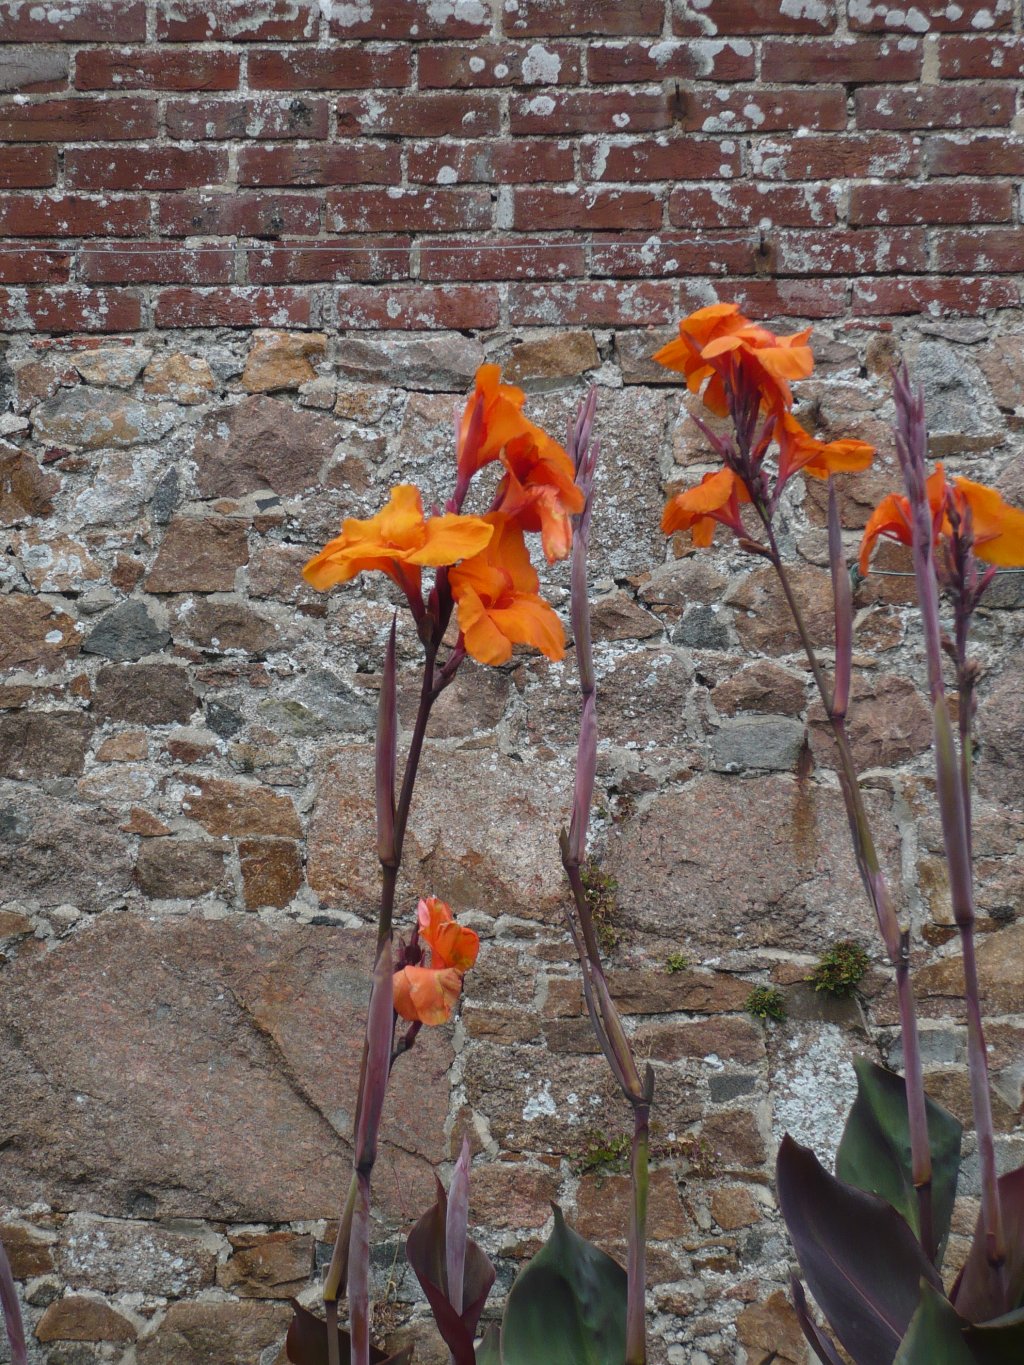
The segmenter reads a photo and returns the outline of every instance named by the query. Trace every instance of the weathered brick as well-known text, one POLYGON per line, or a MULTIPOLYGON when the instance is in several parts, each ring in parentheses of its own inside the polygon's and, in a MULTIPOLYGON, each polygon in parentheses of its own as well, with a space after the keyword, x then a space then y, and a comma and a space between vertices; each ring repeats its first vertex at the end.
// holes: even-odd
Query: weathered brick
POLYGON ((974 228, 970 230, 935 233, 933 239, 933 269, 955 276, 964 273, 982 275, 986 273, 1020 274, 1024 257, 1020 228, 1015 226, 997 228, 974 228))
POLYGON ((112 199, 74 194, 0 196, 0 236, 7 238, 20 237, 51 237, 90 236, 107 234, 122 237, 141 236, 148 231, 149 210, 148 201, 132 198, 112 199))
MULTIPOLYGON (((837 0, 823 0, 813 5, 786 5, 777 0, 715 0, 714 24, 717 35, 776 33, 793 34, 820 34, 833 32, 836 26, 837 0)), ((688 37, 706 35, 706 6, 693 0, 673 0, 673 32, 688 37)))
POLYGON ((935 183, 916 186, 902 185, 855 185, 850 192, 849 220, 852 225, 881 224, 887 225, 972 223, 1009 221, 1012 215, 1013 199, 1011 185, 983 181, 961 181, 956 184, 935 183))
POLYGON ((442 242, 421 245, 419 274, 421 279, 438 281, 477 280, 551 279, 576 277, 586 273, 585 249, 579 244, 526 237, 488 239, 486 243, 469 249, 467 244, 457 243, 447 245, 442 242))
POLYGON ((699 40, 661 40, 657 42, 595 43, 588 48, 587 73, 592 83, 624 83, 665 79, 731 81, 752 79, 755 74, 755 56, 753 44, 744 39, 723 41, 699 40))
POLYGON ((791 316, 809 319, 841 317, 847 310, 846 296, 847 286, 844 280, 794 278, 775 281, 754 279, 722 282, 715 287, 721 301, 736 302, 745 314, 755 319, 770 319, 791 316))
POLYGON ((518 0, 515 9, 506 9, 504 17, 505 31, 512 35, 547 36, 618 35, 625 36, 659 34, 664 20, 662 0, 620 0, 611 6, 600 0, 518 0))
POLYGON ((805 128, 822 131, 845 129, 847 121, 845 90, 835 84, 818 86, 810 90, 766 90, 762 87, 733 87, 727 90, 696 89, 682 95, 683 108, 682 127, 692 130, 729 135, 741 132, 769 132, 805 128))
POLYGON ((331 16, 331 37, 342 40, 373 39, 394 39, 423 41, 440 39, 449 40, 480 36, 491 32, 494 12, 501 0, 480 0, 475 4, 461 6, 456 10, 449 6, 424 6, 421 0, 362 0, 358 5, 333 6, 331 16))
POLYGON ((858 231, 781 231, 772 235, 769 246, 772 273, 787 275, 862 275, 893 272, 924 272, 927 268, 927 241, 924 229, 885 231, 866 229, 858 231))
POLYGON ((240 56, 222 49, 179 51, 133 48, 95 48, 77 53, 75 68, 75 87, 80 90, 228 90, 237 88, 240 68, 240 56))
POLYGON ((733 139, 696 139, 691 136, 671 137, 663 136, 644 139, 585 139, 580 142, 580 167, 587 179, 629 183, 640 181, 669 181, 732 178, 741 174, 741 153, 739 143, 733 139))
POLYGON ((185 149, 139 145, 131 148, 71 149, 65 154, 65 181, 72 189, 113 191, 126 190, 167 190, 188 189, 197 184, 213 184, 223 182, 229 173, 227 152, 208 148, 185 149))
POLYGON ((250 52, 247 65, 249 85, 252 90, 342 90, 402 88, 411 83, 412 63, 408 48, 396 45, 376 48, 360 45, 355 47, 272 49, 250 52))
POLYGON ((183 140, 274 139, 300 138, 305 139, 326 138, 329 126, 329 104, 327 99, 310 99, 262 96, 246 99, 205 99, 194 97, 188 100, 167 102, 166 125, 169 137, 183 140))
POLYGON ((55 149, 41 146, 13 146, 0 148, 0 183, 8 189, 41 188, 54 185, 56 181, 57 154, 55 149))
POLYGON ((509 287, 509 320, 512 326, 641 326, 665 323, 673 319, 678 311, 676 288, 671 283, 646 281, 624 284, 602 281, 585 281, 576 283, 533 284, 517 283, 509 287))
POLYGON ((161 200, 159 210, 160 232, 172 236, 247 236, 270 237, 286 234, 310 234, 319 231, 320 195, 267 195, 235 191, 230 193, 181 193, 161 200))
POLYGON ((1024 74, 1024 49, 1018 37, 984 36, 944 37, 939 44, 939 74, 941 79, 1020 79, 1024 74))
POLYGON ((514 190, 513 222, 516 228, 525 230, 582 228, 587 229, 628 228, 645 229, 660 227, 663 216, 663 204, 656 191, 645 190, 572 187, 568 189, 518 188, 514 190))
POLYGON ((185 278, 198 285, 230 282, 233 276, 234 254, 230 247, 202 244, 190 248, 167 242, 150 242, 141 250, 119 242, 99 241, 90 243, 79 254, 79 270, 81 278, 92 283, 144 284, 155 283, 174 284, 185 278))
POLYGON ((327 194, 327 225, 329 230, 339 232, 468 231, 490 227, 492 210, 490 195, 485 190, 442 189, 342 190, 327 194))
POLYGON ((306 327, 311 323, 311 300, 306 292, 295 289, 246 286, 235 288, 169 288, 160 292, 155 303, 155 322, 158 327, 192 327, 225 326, 229 327, 280 326, 306 327))
POLYGON ((22 43, 144 41, 146 36, 146 0, 110 0, 106 5, 84 4, 59 13, 59 22, 55 22, 45 5, 26 5, 23 0, 3 0, 0 4, 0 43, 22 43))
MULTIPOLYGON (((849 24, 853 30, 911 32, 917 34, 928 31, 943 31, 954 32, 975 28, 978 6, 969 4, 950 4, 945 0, 918 0, 912 5, 895 5, 886 0, 851 0, 849 7, 849 24)), ((1012 0, 986 0, 984 7, 988 28, 1008 28, 1012 22, 1012 0)))
POLYGON ((12 245, 0 245, 0 282, 8 284, 51 283, 63 283, 69 279, 73 253, 68 249, 46 243, 33 242, 31 250, 20 249, 12 245))
POLYGON ((794 82, 811 84, 816 82, 833 81, 847 85, 916 80, 920 76, 923 56, 921 43, 913 40, 892 38, 875 39, 866 37, 842 40, 832 39, 797 43, 786 39, 769 39, 762 44, 761 79, 767 82, 794 82))
POLYGON ((980 278, 917 277, 908 279, 868 278, 853 281, 853 312, 859 316, 926 313, 933 316, 966 315, 978 314, 993 308, 1019 307, 1021 302, 1020 292, 1015 282, 1010 280, 980 278))
POLYGON ((374 143, 366 141, 336 142, 327 143, 244 146, 237 153, 238 184, 245 186, 301 186, 351 184, 397 185, 401 179, 401 151, 394 143, 374 143))
POLYGON ((418 84, 421 89, 471 89, 523 85, 559 85, 580 83, 581 65, 579 50, 565 43, 538 44, 480 43, 466 45, 424 46, 418 53, 418 84))
POLYGON ((206 40, 249 42, 274 40, 289 41, 314 38, 320 13, 316 0, 234 0, 229 4, 214 4, 207 0, 159 0, 156 18, 156 36, 159 41, 178 42, 200 42, 206 40))
POLYGON ((137 98, 92 98, 85 97, 41 101, 19 104, 7 103, 0 112, 0 142, 33 142, 132 141, 156 136, 158 129, 156 104, 137 98))
POLYGON ((407 156, 409 181, 432 184, 491 183, 505 184, 570 181, 575 177, 572 144, 567 140, 517 138, 509 141, 488 140, 459 143, 443 141, 417 142, 408 145, 407 156))
POLYGON ((927 139, 926 148, 927 169, 930 175, 1024 176, 1024 137, 983 134, 978 136, 960 135, 941 136, 927 139))
POLYGON ((37 330, 59 333, 88 332, 112 332, 138 330, 142 324, 142 303, 138 293, 125 289, 93 289, 83 285, 30 290, 28 295, 27 310, 37 330))
POLYGON ((843 134, 782 139, 760 138, 752 145, 750 155, 751 172, 754 177, 775 180, 839 180, 847 178, 911 178, 918 172, 921 158, 918 140, 895 133, 876 133, 869 136, 843 134))
POLYGON ((659 87, 644 87, 636 90, 616 91, 558 91, 514 98, 510 106, 510 126, 513 136, 549 134, 555 130, 559 135, 602 132, 647 132, 669 127, 673 121, 669 95, 659 87))
POLYGON ((673 190, 669 200, 669 219, 674 226, 683 228, 700 227, 756 227, 765 222, 779 226, 824 226, 836 221, 836 206, 827 186, 774 184, 754 185, 741 183, 710 187, 683 185, 673 190))
POLYGON ((424 330, 484 327, 496 326, 500 314, 497 288, 465 285, 398 285, 391 287, 351 285, 335 290, 335 304, 338 317, 347 329, 369 329, 424 330))
POLYGON ((418 92, 378 92, 363 96, 343 96, 337 101, 338 130, 343 136, 365 135, 369 136, 484 137, 497 135, 500 130, 501 110, 497 94, 418 92))
POLYGON ((285 245, 268 243, 264 249, 248 256, 248 278, 253 284, 302 283, 330 281, 376 282, 408 278, 410 271, 410 238, 391 236, 354 239, 335 243, 323 239, 304 242, 291 241, 285 245))
POLYGON ((855 93, 855 113, 858 127, 864 129, 883 129, 974 128, 1011 125, 1015 109, 1014 91, 1009 86, 988 82, 950 88, 943 86, 898 87, 878 86, 858 89, 855 93))
POLYGON ((663 231, 653 240, 639 244, 621 242, 615 235, 596 236, 591 252, 591 273, 601 276, 676 276, 739 274, 753 273, 758 263, 757 244, 755 236, 708 232, 690 235, 663 231))

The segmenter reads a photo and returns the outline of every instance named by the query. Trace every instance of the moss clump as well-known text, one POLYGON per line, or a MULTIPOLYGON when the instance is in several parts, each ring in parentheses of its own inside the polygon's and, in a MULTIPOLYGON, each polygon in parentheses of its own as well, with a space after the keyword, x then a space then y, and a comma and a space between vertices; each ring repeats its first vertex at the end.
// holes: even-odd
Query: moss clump
POLYGON ((815 989, 837 997, 847 997, 852 995, 870 965, 868 956, 859 945, 851 941, 842 941, 830 948, 821 958, 808 979, 815 989))
POLYGON ((745 1003, 745 1008, 748 1013, 763 1020, 783 1021, 786 1017, 785 997, 781 991, 772 987, 758 987, 752 990, 745 1003))
POLYGON ((670 954, 666 962, 666 969, 669 974, 676 974, 684 971, 691 965, 690 960, 686 954, 680 951, 670 954))
POLYGON ((604 952, 611 953, 618 945, 619 935, 614 922, 618 911, 617 896, 617 882, 614 877, 603 872, 596 860, 590 859, 580 870, 583 887, 586 895, 599 945, 604 952))
POLYGON ((571 1163, 574 1171, 579 1175, 599 1173, 607 1174, 624 1172, 628 1167, 630 1152, 630 1139, 625 1133, 610 1137, 599 1131, 592 1131, 586 1135, 588 1144, 583 1151, 571 1163))

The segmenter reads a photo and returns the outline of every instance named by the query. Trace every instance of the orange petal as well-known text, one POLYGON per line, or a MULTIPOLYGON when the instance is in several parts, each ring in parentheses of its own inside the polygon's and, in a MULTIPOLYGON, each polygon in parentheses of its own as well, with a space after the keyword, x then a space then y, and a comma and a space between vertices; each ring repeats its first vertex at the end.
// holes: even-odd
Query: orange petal
POLYGON ((479 596, 472 587, 466 586, 457 597, 457 607, 459 630, 463 633, 466 650, 477 661, 489 666, 496 666, 506 663, 512 656, 512 642, 502 633, 491 619, 479 596))
POLYGON ((827 479, 830 474, 840 472, 856 472, 869 468, 875 453, 875 448, 869 444, 855 439, 841 439, 824 445, 804 467, 804 472, 820 479, 827 479))
POLYGON ((906 499, 896 494, 888 494, 878 505, 872 513, 865 527, 861 544, 858 563, 859 571, 863 577, 868 574, 870 558, 877 541, 883 534, 908 546, 912 544, 912 535, 909 520, 909 510, 906 499))
POLYGON ((452 968, 435 969, 420 967, 405 967, 394 976, 394 1004, 396 1012, 403 1018, 412 1022, 417 1021, 429 1026, 435 1026, 446 1022, 451 1016, 462 989, 462 973, 452 968))
POLYGON ((985 562, 1002 567, 1024 567, 1024 512, 1006 503, 997 490, 958 476, 953 481, 957 494, 970 508, 976 556, 985 562))
POLYGON ((510 605, 492 609, 489 614, 492 622, 503 635, 512 642, 532 646, 554 662, 564 656, 565 642, 564 631, 558 616, 547 602, 533 594, 517 593, 510 605))
POLYGON ((425 527, 425 542, 421 548, 405 556, 406 563, 434 566, 450 565, 477 554, 485 548, 493 536, 493 527, 481 517, 449 513, 427 519, 425 527))

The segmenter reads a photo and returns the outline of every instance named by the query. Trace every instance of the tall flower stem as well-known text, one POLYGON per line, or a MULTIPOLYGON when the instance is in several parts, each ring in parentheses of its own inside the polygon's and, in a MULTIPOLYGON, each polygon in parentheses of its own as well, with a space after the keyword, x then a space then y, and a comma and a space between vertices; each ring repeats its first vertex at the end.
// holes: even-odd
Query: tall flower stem
POLYGON ((27 1349, 19 1304, 12 1271, 2 1242, 0 1242, 0 1311, 0 1316, 4 1321, 9 1342, 12 1365, 28 1365, 27 1349))
MULTIPOLYGON (((997 1174, 986 1046, 984 1037, 974 939, 975 918, 968 793, 969 765, 963 752, 958 758, 946 701, 942 667, 942 636, 939 614, 938 584, 933 555, 933 522, 926 489, 927 436, 922 392, 913 392, 905 367, 895 376, 896 445, 911 513, 913 563, 922 622, 933 712, 938 801, 949 877, 952 908, 961 940, 968 1028, 968 1055, 975 1126, 981 1171, 981 1213, 987 1260, 1004 1307, 1008 1311, 1005 1237, 997 1174)), ((969 730, 961 724, 961 740, 969 745, 969 730)), ((965 655, 966 635, 961 646, 965 655)))
MULTIPOLYGON (((849 661, 840 657, 841 649, 850 647, 841 610, 837 624, 837 686, 830 690, 777 543, 770 513, 759 500, 757 507, 768 545, 768 556, 777 576, 805 652, 834 739, 839 760, 839 776, 858 870, 875 914, 886 951, 895 974, 902 1040, 911 1152, 912 1177, 918 1199, 919 1235, 924 1253, 933 1261, 937 1252, 932 1207, 932 1167, 915 1001, 910 976, 909 935, 901 930, 878 857, 845 724, 849 661)), ((833 563, 833 576, 838 598, 837 566, 833 563)))

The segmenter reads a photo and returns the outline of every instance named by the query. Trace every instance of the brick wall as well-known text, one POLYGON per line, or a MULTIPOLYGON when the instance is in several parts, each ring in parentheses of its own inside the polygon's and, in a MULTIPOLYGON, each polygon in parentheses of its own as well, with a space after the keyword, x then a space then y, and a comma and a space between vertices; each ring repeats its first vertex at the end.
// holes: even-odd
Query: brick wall
MULTIPOLYGON (((663 496, 714 465, 676 378, 648 361, 683 310, 721 296, 761 316, 814 322, 815 378, 799 386, 799 417, 820 436, 855 435, 880 447, 877 468, 842 480, 850 558, 871 505, 895 482, 887 372, 902 355, 924 381, 933 454, 1024 506, 1024 342, 1020 314, 1020 3, 591 0, 205 0, 0 0, 0 547, 0 1227, 25 1303, 33 1365, 267 1365, 278 1360, 290 1293, 314 1303, 349 1162, 353 1080, 374 918, 372 740, 380 665, 394 604, 382 581, 316 595, 299 572, 345 515, 371 515, 399 478, 447 496, 453 412, 487 358, 528 391, 528 413, 556 434, 595 383, 603 457, 593 542, 601 737, 593 850, 617 886, 607 928, 613 994, 657 1076, 651 1228, 652 1365, 786 1365, 807 1358, 785 1298, 790 1256, 771 1188, 774 1147, 783 1131, 833 1151, 860 1051, 900 1064, 890 977, 853 867, 823 719, 767 571, 725 544, 694 556, 658 532, 663 496), (849 937, 873 963, 856 1000, 829 1002, 805 980, 823 950, 849 937), (789 1017, 766 1027, 744 1010, 754 985, 782 990, 789 1017)), ((404 1070, 375 1179, 377 1330, 393 1344, 415 1336, 418 1365, 445 1365, 399 1247, 464 1133, 475 1145, 473 1218, 505 1286, 541 1238, 555 1197, 582 1231, 621 1255, 628 1192, 611 1156, 626 1121, 589 1034, 561 920, 564 883, 553 836, 567 813, 577 709, 573 670, 521 653, 503 670, 466 666, 435 712, 410 826, 401 915, 421 892, 445 895, 484 940, 456 1027, 424 1033, 404 1070)), ((850 726, 886 868, 912 930, 930 1090, 969 1120, 956 952, 932 791, 919 630, 903 578, 871 577, 856 594, 858 681, 850 726)), ((1024 587, 1007 575, 980 616, 976 834, 980 968, 987 1000, 1000 1161, 1021 1162, 1024 587)), ((822 490, 793 483, 780 514, 813 632, 827 643, 830 613, 822 490)), ((978 1205, 969 1161, 947 1260, 962 1256, 978 1205)), ((411 724, 416 644, 402 621, 400 720, 411 724)), ((550 600, 565 611, 565 568, 542 575, 550 600)))

